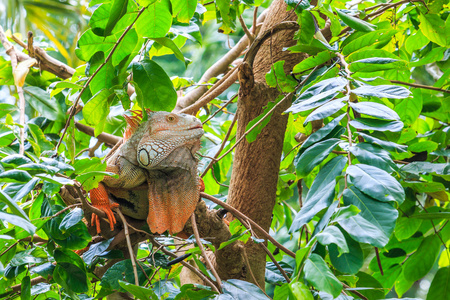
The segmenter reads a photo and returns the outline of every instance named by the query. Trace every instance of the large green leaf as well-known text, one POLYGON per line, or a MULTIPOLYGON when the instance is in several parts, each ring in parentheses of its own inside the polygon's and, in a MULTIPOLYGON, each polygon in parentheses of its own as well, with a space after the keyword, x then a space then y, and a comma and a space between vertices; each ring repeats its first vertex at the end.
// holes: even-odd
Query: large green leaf
POLYGON ((395 106, 395 110, 398 114, 400 118, 407 126, 412 124, 416 121, 420 114, 422 110, 423 105, 422 94, 419 88, 413 91, 413 97, 409 98, 403 100, 395 106))
POLYGON ((435 14, 420 14, 419 17, 420 22, 419 26, 423 34, 429 39, 433 42, 443 47, 450 47, 450 20, 445 21, 439 16, 435 14))
POLYGON ((359 243, 354 240, 346 233, 344 233, 345 241, 349 251, 350 252, 341 254, 336 245, 332 244, 328 246, 330 260, 332 264, 335 268, 341 272, 345 273, 354 274, 360 270, 363 265, 364 261, 364 257, 363 252, 359 243))
MULTIPOLYGON (((337 137, 332 133, 339 127, 338 125, 339 123, 345 115, 346 114, 342 114, 331 121, 311 135, 305 140, 300 149, 305 149, 314 144, 324 139, 324 138, 333 137, 337 137)), ((337 132, 339 131, 341 130, 337 130, 337 132)))
POLYGON ((383 30, 378 30, 370 32, 353 40, 344 46, 342 50, 342 55, 347 55, 351 53, 366 47, 370 46, 371 48, 376 47, 381 44, 382 45, 386 44, 391 40, 392 36, 399 32, 396 30, 391 30, 381 29, 383 30))
POLYGON ((3 182, 11 182, 24 183, 29 181, 33 178, 25 171, 20 170, 12 169, 14 170, 10 170, 0 173, 0 180, 3 182))
POLYGON ((65 117, 60 105, 55 98, 50 98, 50 95, 42 89, 38 87, 32 86, 28 86, 23 88, 26 100, 35 110, 39 112, 41 116, 53 121, 64 121, 65 117))
POLYGON ((133 79, 137 85, 137 99, 141 108, 148 108, 154 111, 172 111, 176 104, 177 94, 169 77, 163 69, 158 64, 151 60, 144 60, 133 64, 133 79))
POLYGON ((31 223, 23 217, 10 214, 4 212, 0 212, 0 220, 5 221, 11 224, 19 227, 23 229, 31 235, 32 235, 36 232, 36 227, 31 223))
POLYGON ((349 122, 351 126, 357 129, 367 130, 384 131, 398 132, 402 130, 404 124, 400 121, 388 121, 375 119, 365 118, 357 118, 349 122))
POLYGON ((108 20, 106 24, 105 29, 103 36, 107 36, 110 35, 113 29, 121 17, 124 16, 127 11, 128 1, 129 0, 113 0, 111 10, 110 9, 108 20))
POLYGON ((367 243, 377 247, 384 247, 389 240, 390 235, 393 231, 398 214, 397 210, 388 203, 380 202, 365 195, 354 186, 349 186, 344 192, 343 196, 344 200, 344 205, 354 205, 362 211, 358 215, 339 221, 339 223, 356 241, 367 243))
POLYGON ((366 32, 374 31, 378 27, 375 25, 367 22, 358 18, 348 15, 340 10, 341 9, 336 9, 336 11, 341 20, 347 25, 356 30, 366 32))
POLYGON ((305 59, 296 65, 294 67, 292 71, 294 73, 301 73, 307 70, 314 68, 314 67, 322 64, 325 63, 336 56, 337 55, 329 51, 323 51, 314 56, 311 56, 305 59))
POLYGON ((406 61, 390 58, 384 58, 374 57, 372 58, 367 58, 355 61, 349 65, 349 70, 354 73, 359 72, 374 72, 386 70, 397 69, 407 69, 407 63, 406 61))
MULTIPOLYGON (((19 200, 20 196, 24 194, 22 190, 26 191, 32 185, 34 189, 34 185, 38 182, 35 180, 31 180, 30 182, 22 187, 20 191, 16 194, 17 198, 11 199, 9 195, 4 191, 0 189, 0 201, 6 204, 12 212, 14 214, 23 218, 28 221, 29 221, 29 219, 27 215, 17 203, 20 199, 19 200)), ((27 195, 29 191, 25 194, 26 195, 27 195)))
POLYGON ((313 121, 318 120, 324 119, 339 111, 340 109, 346 105, 345 99, 344 98, 340 98, 329 102, 323 105, 315 110, 310 114, 308 116, 305 121, 305 123, 313 121))
POLYGON ((189 23, 190 20, 193 16, 197 7, 197 1, 195 0, 171 0, 172 6, 172 12, 174 16, 177 16, 177 20, 183 23, 189 23))
POLYGON ((362 142, 364 143, 359 143, 355 146, 349 147, 349 151, 357 158, 360 163, 377 167, 387 172, 391 172, 398 169, 394 162, 392 160, 390 156, 389 152, 376 145, 362 142))
POLYGON ((434 300, 439 299, 446 300, 450 300, 450 266, 448 266, 438 270, 435 275, 431 283, 427 296, 426 300, 434 300))
POLYGON ((352 90, 352 93, 357 94, 355 95, 367 97, 369 96, 382 98, 399 99, 403 99, 409 97, 411 93, 409 90, 403 87, 394 85, 383 85, 373 86, 365 85, 352 90))
POLYGON ((402 204, 405 198, 405 194, 403 188, 399 182, 387 172, 374 166, 363 164, 358 164, 354 165, 350 165, 345 172, 351 177, 351 182, 361 191, 375 199, 382 202, 396 201, 400 205, 402 204))
POLYGON ((263 300, 267 300, 267 296, 262 292, 262 290, 252 283, 246 281, 234 279, 230 279, 223 282, 222 288, 225 295, 231 296, 231 299, 241 300, 248 299, 263 300))
POLYGON ((171 26, 172 22, 172 15, 170 12, 170 0, 161 0, 153 3, 148 6, 136 22, 135 24, 138 35, 143 37, 150 38, 160 38, 164 37, 169 30, 171 26))
POLYGON ((307 89, 295 100, 290 108, 285 111, 295 113, 308 110, 322 105, 326 103, 331 100, 339 94, 339 91, 343 90, 347 83, 347 79, 340 77, 323 80, 307 89))
POLYGON ((319 191, 312 196, 305 204, 295 217, 289 230, 291 233, 297 231, 304 225, 311 221, 314 216, 320 211, 328 207, 332 203, 335 193, 334 189, 336 184, 334 181, 331 181, 319 191))
POLYGON ((349 105, 357 112, 361 114, 364 114, 372 116, 378 118, 386 120, 400 120, 400 118, 396 112, 384 105, 378 103, 372 102, 359 102, 355 103, 349 102, 349 105))
POLYGON ((309 258, 306 261, 304 266, 305 278, 308 282, 312 284, 318 290, 326 292, 336 297, 339 295, 342 290, 343 285, 335 276, 331 271, 324 260, 319 255, 315 254, 311 254, 309 258))
POLYGON ((85 266, 83 262, 79 256, 73 252, 65 249, 57 248, 54 253, 54 256, 57 263, 56 267, 54 271, 54 278, 56 282, 72 291, 76 293, 82 293, 88 291, 89 287, 87 274, 85 266))
POLYGON ((430 271, 433 266, 436 259, 440 251, 441 241, 440 243, 439 237, 433 234, 429 236, 424 239, 415 253, 409 257, 407 261, 404 263, 403 268, 404 275, 406 279, 413 282, 418 280, 425 276, 430 271))
POLYGON ((341 140, 336 138, 332 138, 320 142, 315 144, 304 151, 301 155, 296 162, 296 169, 298 177, 303 177, 307 176, 310 172, 326 158, 337 145, 341 140))
POLYGON ((377 145, 389 151, 398 152, 406 152, 407 150, 407 146, 394 143, 395 142, 386 141, 373 137, 367 134, 360 132, 355 133, 362 137, 368 142, 372 144, 377 145))
POLYGON ((349 253, 349 248, 348 248, 346 240, 343 234, 339 229, 338 227, 331 225, 326 227, 323 231, 316 235, 317 241, 324 246, 327 246, 332 244, 336 245, 339 251, 339 255, 342 255, 344 253, 349 253))
MULTIPOLYGON (((126 282, 120 280, 119 283, 121 287, 125 290, 130 293, 138 299, 145 300, 151 299, 152 300, 158 300, 158 297, 152 289, 139 286, 126 282)), ((183 287, 185 286, 184 284, 183 287)))

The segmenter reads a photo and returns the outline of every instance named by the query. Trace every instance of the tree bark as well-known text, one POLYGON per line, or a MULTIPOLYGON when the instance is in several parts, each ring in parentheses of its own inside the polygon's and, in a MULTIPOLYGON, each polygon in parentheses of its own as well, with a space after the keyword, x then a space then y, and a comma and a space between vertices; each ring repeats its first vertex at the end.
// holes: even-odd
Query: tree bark
MULTIPOLYGON (((245 139, 236 147, 228 199, 230 205, 239 210, 259 224, 262 228, 268 231, 271 224, 273 207, 276 203, 276 194, 278 177, 284 137, 288 116, 282 114, 291 104, 290 98, 275 110, 269 122, 260 133, 255 142, 249 143, 245 139)), ((287 72, 291 71, 293 66, 306 57, 304 54, 291 54, 287 51, 282 51, 284 47, 295 45, 293 30, 286 30, 275 34, 264 42, 255 58, 253 68, 253 75, 247 70, 241 70, 240 77, 241 88, 239 89, 237 139, 243 135, 246 130, 247 124, 261 114, 269 101, 275 101, 280 92, 276 89, 268 87, 265 82, 265 75, 270 69, 272 64, 281 60, 285 61, 284 67, 287 72)), ((266 254, 259 245, 249 241, 244 247, 253 273, 258 284, 264 289, 264 282, 266 254)), ((296 20, 297 16, 293 11, 286 11, 286 3, 282 0, 275 0, 271 5, 261 32, 263 33, 282 21, 289 21, 296 20)), ((246 270, 245 275, 247 281, 253 282, 250 271, 246 270)))

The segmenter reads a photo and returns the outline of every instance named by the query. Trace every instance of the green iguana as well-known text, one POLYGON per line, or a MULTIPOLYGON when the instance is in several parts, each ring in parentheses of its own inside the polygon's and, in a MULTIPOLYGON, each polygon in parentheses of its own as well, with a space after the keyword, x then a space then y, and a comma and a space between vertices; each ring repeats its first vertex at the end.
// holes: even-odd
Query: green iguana
MULTIPOLYGON (((197 160, 194 155, 200 149, 200 139, 204 132, 200 120, 191 115, 162 112, 149 112, 148 120, 139 124, 140 117, 126 117, 128 125, 124 135, 123 144, 114 150, 107 157, 107 171, 119 174, 118 178, 106 176, 100 183, 98 187, 90 191, 90 198, 94 206, 102 210, 107 214, 112 231, 116 221, 111 209, 120 205, 122 213, 136 219, 147 219, 151 232, 160 234, 168 230, 170 234, 180 232, 195 209, 199 199, 199 194, 203 184, 197 173, 197 160)), ((91 223, 96 225, 98 234, 100 231, 100 224, 98 215, 92 214, 91 223)))

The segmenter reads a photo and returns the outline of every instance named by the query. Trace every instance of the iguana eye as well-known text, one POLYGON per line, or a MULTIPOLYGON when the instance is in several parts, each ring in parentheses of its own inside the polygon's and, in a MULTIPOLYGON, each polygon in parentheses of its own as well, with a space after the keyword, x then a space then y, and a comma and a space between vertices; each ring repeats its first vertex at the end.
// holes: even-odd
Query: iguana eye
POLYGON ((176 120, 175 116, 171 115, 167 116, 167 121, 170 122, 174 122, 176 120))

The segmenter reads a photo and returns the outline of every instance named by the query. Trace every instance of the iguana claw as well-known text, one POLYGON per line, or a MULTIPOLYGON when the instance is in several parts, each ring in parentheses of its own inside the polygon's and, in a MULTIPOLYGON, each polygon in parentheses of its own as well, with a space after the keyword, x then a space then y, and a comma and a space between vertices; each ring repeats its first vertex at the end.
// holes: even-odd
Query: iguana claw
MULTIPOLYGON (((105 212, 109 221, 111 231, 115 230, 114 229, 114 225, 116 224, 116 220, 114 215, 111 209, 119 207, 119 204, 115 203, 111 203, 109 200, 108 194, 103 184, 100 182, 98 188, 93 189, 90 191, 90 195, 91 201, 93 206, 105 212)), ((100 218, 97 214, 93 213, 91 219, 91 225, 95 224, 98 235, 101 231, 100 224, 100 218)))

